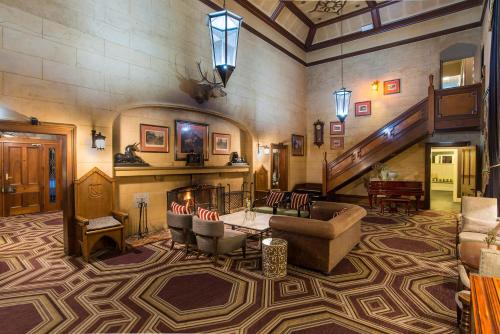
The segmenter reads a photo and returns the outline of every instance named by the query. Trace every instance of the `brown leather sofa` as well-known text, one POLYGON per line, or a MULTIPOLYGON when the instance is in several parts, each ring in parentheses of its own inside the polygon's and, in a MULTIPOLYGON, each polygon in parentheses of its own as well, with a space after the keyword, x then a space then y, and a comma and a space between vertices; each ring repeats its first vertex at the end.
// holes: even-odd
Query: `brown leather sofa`
POLYGON ((353 204, 317 201, 313 203, 311 210, 311 219, 295 217, 279 216, 271 216, 270 223, 273 237, 281 238, 288 241, 288 263, 295 265, 319 271, 327 274, 360 242, 361 228, 361 220, 367 213, 365 209, 353 204))

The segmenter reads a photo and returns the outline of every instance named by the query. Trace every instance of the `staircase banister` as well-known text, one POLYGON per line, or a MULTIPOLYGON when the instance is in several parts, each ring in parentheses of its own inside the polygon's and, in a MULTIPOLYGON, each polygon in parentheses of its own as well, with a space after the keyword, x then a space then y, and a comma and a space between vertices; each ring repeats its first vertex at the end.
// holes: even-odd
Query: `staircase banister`
POLYGON ((332 161, 328 162, 327 169, 330 169, 346 158, 351 155, 357 150, 376 138, 380 136, 387 128, 392 128, 397 125, 404 120, 422 109, 422 106, 426 104, 429 98, 425 98, 416 104, 412 106, 407 110, 381 127, 377 130, 355 145, 337 157, 332 161))

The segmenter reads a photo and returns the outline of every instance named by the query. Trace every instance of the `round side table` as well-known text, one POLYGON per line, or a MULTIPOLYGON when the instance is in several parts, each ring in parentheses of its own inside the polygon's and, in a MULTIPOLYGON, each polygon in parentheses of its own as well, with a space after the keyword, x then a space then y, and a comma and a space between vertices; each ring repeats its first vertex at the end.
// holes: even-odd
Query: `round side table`
POLYGON ((267 238, 262 241, 262 259, 263 275, 267 278, 281 278, 287 276, 287 241, 282 239, 276 238, 267 238))

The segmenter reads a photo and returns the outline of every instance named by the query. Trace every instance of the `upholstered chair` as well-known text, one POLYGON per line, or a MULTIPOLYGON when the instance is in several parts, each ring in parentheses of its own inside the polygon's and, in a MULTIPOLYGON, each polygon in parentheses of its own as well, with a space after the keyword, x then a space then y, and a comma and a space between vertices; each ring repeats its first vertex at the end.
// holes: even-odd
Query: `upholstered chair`
MULTIPOLYGON (((486 235, 491 229, 500 228, 499 221, 497 217, 497 198, 475 197, 462 196, 462 208, 461 213, 457 215, 457 236, 456 241, 457 245, 464 241, 477 241, 484 242, 486 235)), ((497 238, 496 244, 500 246, 500 238, 497 238)), ((458 254, 458 247, 457 249, 457 256, 458 254)))
POLYGON ((202 220, 195 215, 193 218, 193 231, 196 237, 197 246, 199 252, 206 253, 213 255, 213 261, 215 265, 217 263, 219 254, 227 254, 239 249, 242 249, 244 258, 246 255, 246 234, 239 231, 229 230, 224 228, 224 223, 221 221, 212 221, 202 220))
POLYGON ((175 243, 184 244, 185 248, 186 254, 188 253, 191 247, 196 247, 196 239, 194 234, 192 230, 193 218, 193 214, 176 214, 169 210, 167 212, 167 223, 169 230, 171 234, 171 249, 175 248, 174 247, 175 243))

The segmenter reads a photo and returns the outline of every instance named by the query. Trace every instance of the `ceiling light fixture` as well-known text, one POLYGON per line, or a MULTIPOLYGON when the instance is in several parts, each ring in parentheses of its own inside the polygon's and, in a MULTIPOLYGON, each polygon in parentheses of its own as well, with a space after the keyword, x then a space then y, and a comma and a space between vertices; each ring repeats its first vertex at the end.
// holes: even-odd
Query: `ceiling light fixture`
POLYGON ((242 19, 243 18, 225 9, 225 0, 224 3, 224 10, 208 14, 208 22, 211 40, 212 57, 214 70, 216 69, 224 86, 225 87, 236 66, 236 61, 239 35, 242 19))
MULTIPOLYGON (((343 84, 343 61, 342 57, 343 53, 343 43, 340 44, 341 76, 341 88, 333 93, 335 98, 336 110, 336 115, 342 124, 348 115, 350 100, 352 91, 346 89, 343 84)), ((341 39, 343 36, 343 28, 342 21, 340 21, 341 39)))

